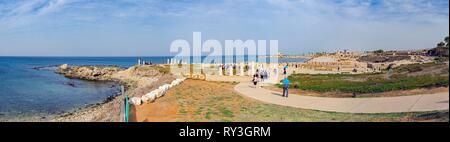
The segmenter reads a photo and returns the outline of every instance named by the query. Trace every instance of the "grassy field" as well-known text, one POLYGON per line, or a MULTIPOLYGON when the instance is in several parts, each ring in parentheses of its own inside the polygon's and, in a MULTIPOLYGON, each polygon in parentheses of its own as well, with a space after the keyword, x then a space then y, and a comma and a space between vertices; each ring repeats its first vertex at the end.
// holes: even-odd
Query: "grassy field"
POLYGON ((324 92, 339 91, 337 92, 362 94, 369 93, 375 93, 399 90, 406 90, 422 88, 441 87, 449 86, 448 79, 448 65, 441 63, 429 63, 427 64, 420 64, 404 65, 394 69, 389 77, 386 73, 382 74, 361 74, 357 75, 345 74, 312 75, 306 74, 295 74, 288 77, 292 83, 292 87, 297 89, 324 92))
POLYGON ((233 88, 236 83, 209 82, 205 81, 188 80, 184 83, 169 91, 167 95, 153 103, 133 108, 133 113, 130 118, 134 121, 153 121, 164 122, 168 121, 173 122, 267 122, 292 121, 296 122, 337 121, 390 121, 448 121, 448 111, 438 112, 406 113, 378 114, 354 114, 327 112, 303 109, 267 104, 243 97, 239 94, 234 92, 233 88))

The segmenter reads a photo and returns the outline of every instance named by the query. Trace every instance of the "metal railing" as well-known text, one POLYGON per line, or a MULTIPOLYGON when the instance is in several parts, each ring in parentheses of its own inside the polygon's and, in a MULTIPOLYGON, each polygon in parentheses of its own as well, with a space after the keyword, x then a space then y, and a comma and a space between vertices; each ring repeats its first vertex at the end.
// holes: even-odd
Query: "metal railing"
POLYGON ((125 93, 124 86, 121 86, 121 100, 122 98, 121 109, 120 114, 121 122, 129 122, 129 103, 128 99, 129 100, 128 96, 125 95, 125 93))

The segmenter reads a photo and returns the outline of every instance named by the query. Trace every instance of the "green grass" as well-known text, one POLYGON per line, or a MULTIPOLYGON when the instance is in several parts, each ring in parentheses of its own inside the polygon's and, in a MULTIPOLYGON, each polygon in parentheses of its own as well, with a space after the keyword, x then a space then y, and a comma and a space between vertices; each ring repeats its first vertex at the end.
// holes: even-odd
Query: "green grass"
POLYGON ((402 65, 394 69, 395 73, 410 73, 422 71, 427 68, 430 68, 442 66, 447 66, 443 63, 437 62, 429 62, 431 63, 415 64, 402 65))
POLYGON ((431 119, 439 119, 439 121, 448 122, 448 116, 438 116, 435 114, 448 114, 448 111, 423 112, 413 113, 389 113, 367 114, 357 114, 345 113, 329 112, 310 110, 288 107, 281 106, 269 104, 254 104, 245 111, 240 113, 234 120, 243 121, 285 121, 289 122, 293 121, 300 122, 336 122, 343 122, 341 121, 349 122, 384 121, 394 121, 392 122, 401 121, 416 121, 420 119, 426 119, 422 116, 430 115, 434 117, 425 117, 431 119))
POLYGON ((225 108, 221 108, 220 110, 223 116, 226 117, 233 117, 234 116, 232 111, 229 110, 225 108))
POLYGON ((405 90, 421 88, 425 87, 442 86, 448 86, 448 76, 420 76, 410 77, 402 76, 392 77, 392 79, 374 78, 363 81, 362 82, 345 80, 349 76, 345 75, 341 77, 332 77, 325 75, 311 75, 297 74, 289 77, 289 79, 297 89, 308 90, 323 92, 338 91, 348 93, 374 93, 390 91, 399 90, 405 90))

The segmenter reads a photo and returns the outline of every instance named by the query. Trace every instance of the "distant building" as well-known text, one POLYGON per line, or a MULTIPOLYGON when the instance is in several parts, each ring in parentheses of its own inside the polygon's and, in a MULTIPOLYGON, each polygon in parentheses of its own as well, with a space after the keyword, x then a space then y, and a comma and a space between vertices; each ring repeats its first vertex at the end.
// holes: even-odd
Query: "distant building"
POLYGON ((277 56, 280 57, 285 57, 286 55, 281 52, 278 52, 277 56))

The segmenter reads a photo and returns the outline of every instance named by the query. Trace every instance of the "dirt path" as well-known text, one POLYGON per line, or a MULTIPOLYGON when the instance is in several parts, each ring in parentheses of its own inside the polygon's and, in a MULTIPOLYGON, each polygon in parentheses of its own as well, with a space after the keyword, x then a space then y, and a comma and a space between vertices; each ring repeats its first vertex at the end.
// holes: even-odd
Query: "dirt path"
MULTIPOLYGON (((386 97, 390 97, 407 96, 425 94, 434 94, 446 92, 450 92, 448 87, 437 87, 435 88, 424 88, 409 90, 399 90, 384 92, 378 93, 356 94, 356 96, 352 93, 346 93, 337 91, 327 92, 322 92, 305 90, 297 89, 291 89, 289 90, 291 94, 295 94, 305 96, 321 97, 338 98, 365 98, 386 97)), ((282 92, 282 88, 269 84, 261 86, 265 89, 272 91, 278 92, 282 92)))
POLYGON ((242 82, 235 86, 235 90, 244 96, 268 103, 299 108, 336 112, 355 113, 382 113, 405 112, 417 112, 441 110, 449 110, 449 92, 433 94, 419 95, 410 96, 370 98, 329 98, 305 96, 295 95, 291 94, 289 98, 285 98, 281 97, 281 93, 272 91, 259 87, 254 87, 248 82, 242 82))

